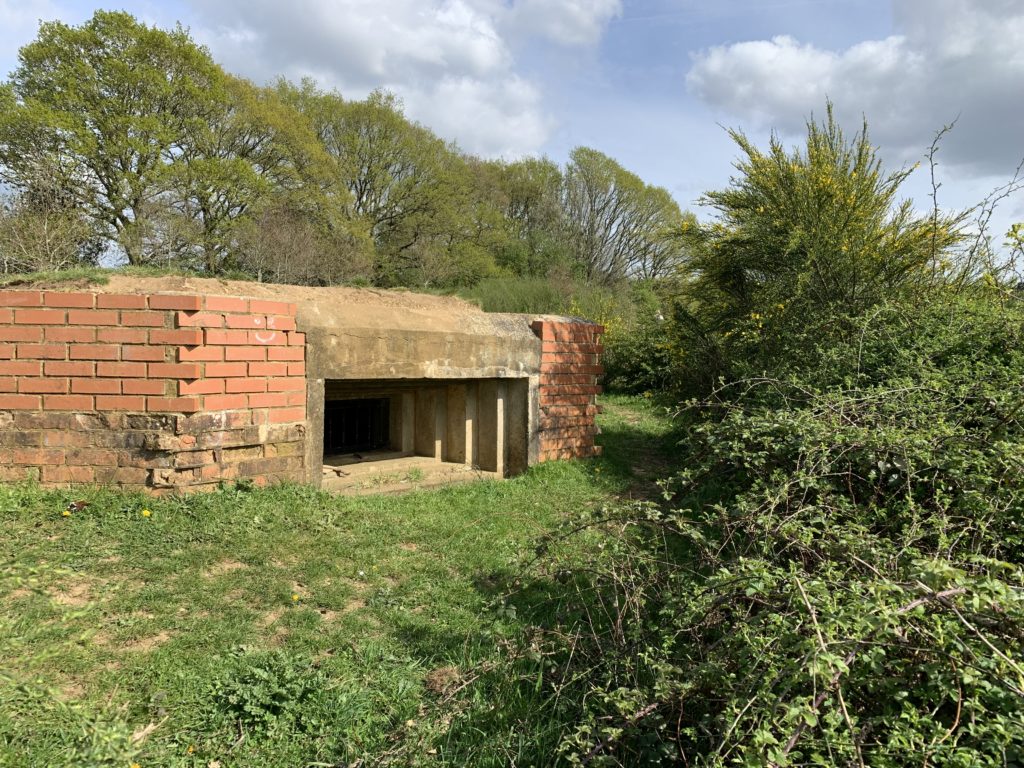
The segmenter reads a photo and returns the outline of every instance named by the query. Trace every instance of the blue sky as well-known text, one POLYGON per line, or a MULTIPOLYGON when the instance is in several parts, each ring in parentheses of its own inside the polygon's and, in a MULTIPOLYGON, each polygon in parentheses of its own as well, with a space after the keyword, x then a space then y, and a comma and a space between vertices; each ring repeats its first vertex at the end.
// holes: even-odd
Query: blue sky
MULTIPOLYGON (((863 113, 888 165, 897 166, 920 160, 936 130, 959 116, 957 127, 941 149, 941 202, 948 207, 966 207, 1010 176, 1024 151, 1024 0, 290 0, 286 3, 272 0, 126 0, 116 7, 75 0, 0 0, 0 71, 16 67, 17 48, 33 38, 40 18, 80 23, 98 7, 121 8, 152 24, 170 25, 179 20, 228 70, 260 82, 275 76, 311 77, 354 98, 376 87, 390 88, 404 100, 408 114, 474 153, 505 158, 542 153, 562 162, 573 146, 588 145, 605 152, 648 181, 668 188, 683 207, 695 209, 701 191, 726 185, 737 153, 722 126, 738 127, 763 144, 772 129, 797 142, 804 120, 831 98, 842 121, 855 131, 863 113)), ((923 210, 929 205, 925 168, 912 175, 907 191, 923 210)), ((1003 204, 996 226, 1024 219, 1024 201, 1019 195, 1003 204)))

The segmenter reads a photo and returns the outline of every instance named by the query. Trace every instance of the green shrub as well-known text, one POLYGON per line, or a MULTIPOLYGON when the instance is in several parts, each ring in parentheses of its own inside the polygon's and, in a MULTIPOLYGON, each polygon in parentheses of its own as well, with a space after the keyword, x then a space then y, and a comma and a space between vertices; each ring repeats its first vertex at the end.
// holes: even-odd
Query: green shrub
POLYGON ((582 562, 551 558, 538 570, 534 584, 559 592, 560 618, 532 635, 554 666, 544 679, 550 695, 576 704, 560 749, 570 764, 649 765, 677 762, 708 766, 763 765, 979 766, 1024 764, 1024 665, 1017 658, 1024 634, 1024 376, 1024 311, 979 299, 896 308, 863 321, 861 337, 849 345, 819 350, 819 361, 842 361, 835 372, 822 363, 801 376, 760 376, 726 385, 712 396, 687 408, 688 436, 677 457, 680 469, 664 487, 672 500, 662 508, 648 504, 605 510, 566 525, 603 532, 605 541, 582 562))

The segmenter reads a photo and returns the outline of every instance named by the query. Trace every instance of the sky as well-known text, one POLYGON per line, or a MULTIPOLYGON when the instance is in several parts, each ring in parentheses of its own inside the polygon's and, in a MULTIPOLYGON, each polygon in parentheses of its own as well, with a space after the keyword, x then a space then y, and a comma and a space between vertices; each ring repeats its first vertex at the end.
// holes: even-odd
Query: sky
MULTIPOLYGON (((864 119, 887 167, 910 166, 922 159, 937 130, 956 121, 939 148, 939 205, 950 210, 968 207, 1011 177, 1024 153, 1024 0, 287 0, 123 0, 118 6, 71 0, 0 0, 0 74, 16 68, 18 48, 34 38, 40 19, 80 24, 98 8, 126 10, 147 23, 168 27, 179 22, 228 70, 261 84, 282 75, 292 80, 307 76, 354 99, 376 88, 390 89, 402 99, 407 114, 473 154, 510 159, 541 154, 563 163, 574 146, 586 145, 606 153, 649 183, 667 188, 682 206, 708 216, 699 203, 702 192, 727 186, 738 153, 725 128, 738 128, 763 147, 774 130, 789 144, 799 143, 807 118, 823 115, 827 99, 851 135, 864 119)), ((931 207, 927 165, 911 175, 905 191, 922 211, 931 207)), ((1024 221, 1024 192, 1003 202, 993 222, 1000 235, 1012 221, 1024 221)))

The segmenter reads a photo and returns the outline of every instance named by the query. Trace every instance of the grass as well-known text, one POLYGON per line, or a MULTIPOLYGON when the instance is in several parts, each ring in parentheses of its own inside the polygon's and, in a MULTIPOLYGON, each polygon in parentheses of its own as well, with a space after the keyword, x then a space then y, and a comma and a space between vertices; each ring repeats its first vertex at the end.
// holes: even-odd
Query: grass
POLYGON ((651 461, 669 442, 667 423, 656 409, 640 400, 608 397, 602 423, 605 455, 597 460, 544 464, 509 482, 488 481, 401 496, 343 498, 297 486, 257 490, 236 488, 180 499, 158 499, 100 488, 61 492, 24 485, 0 486, 0 764, 4 766, 66 765, 233 766, 507 764, 510 751, 536 752, 537 744, 516 744, 513 716, 539 704, 528 691, 488 684, 484 673, 521 628, 515 609, 500 598, 539 538, 577 511, 649 487, 651 461), (86 505, 63 515, 73 501, 86 505))

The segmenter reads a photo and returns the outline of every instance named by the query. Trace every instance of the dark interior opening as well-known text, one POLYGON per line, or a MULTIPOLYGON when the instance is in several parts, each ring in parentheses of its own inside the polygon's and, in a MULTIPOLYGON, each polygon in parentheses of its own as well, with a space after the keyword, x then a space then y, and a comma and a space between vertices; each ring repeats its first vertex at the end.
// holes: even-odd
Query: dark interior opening
POLYGON ((325 405, 324 422, 324 455, 337 455, 365 451, 371 451, 389 448, 390 438, 390 398, 366 398, 356 399, 327 401, 325 405))

